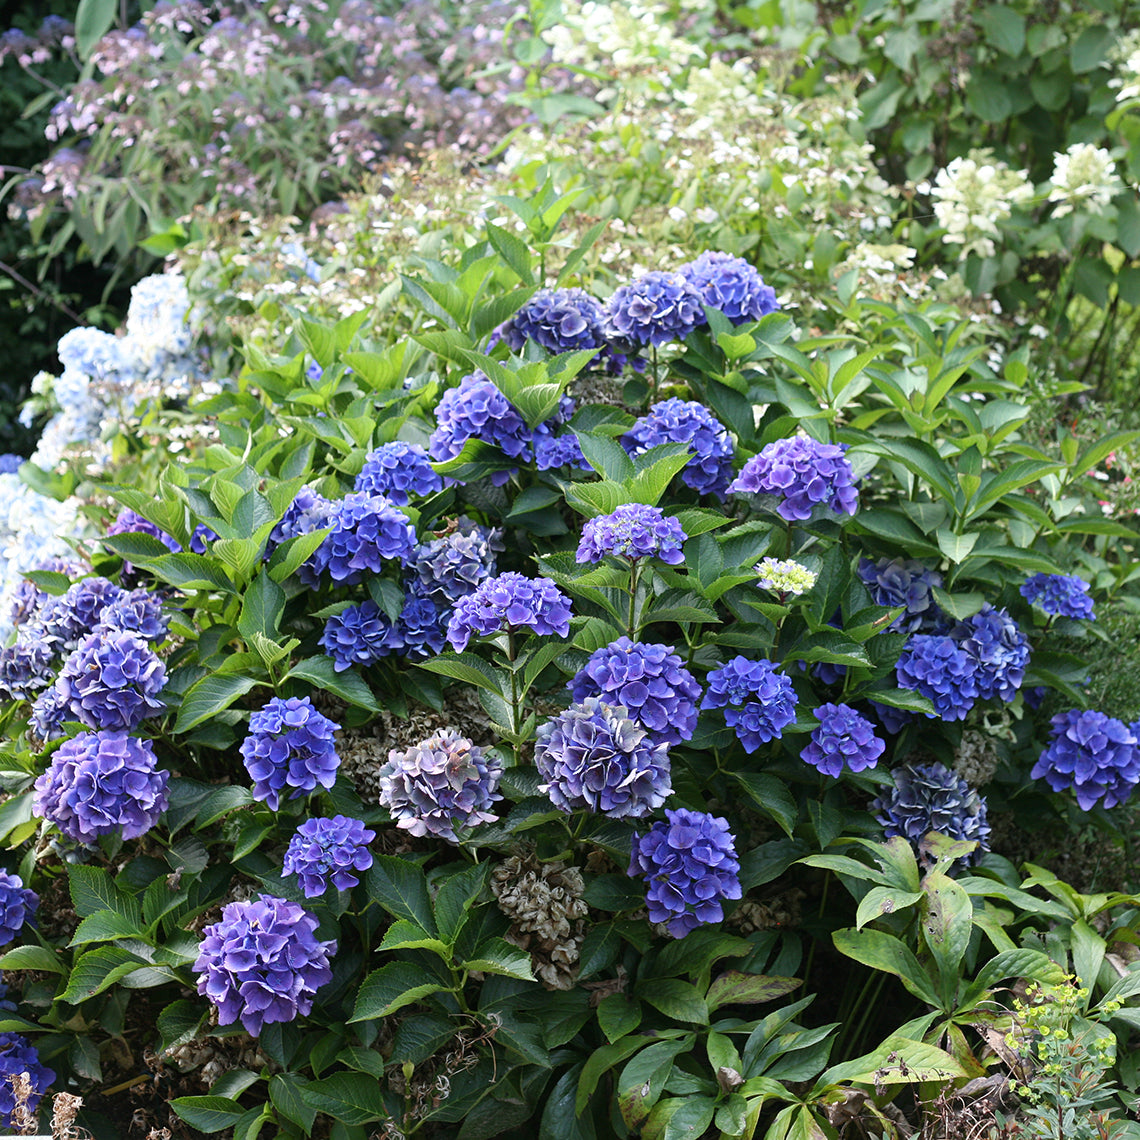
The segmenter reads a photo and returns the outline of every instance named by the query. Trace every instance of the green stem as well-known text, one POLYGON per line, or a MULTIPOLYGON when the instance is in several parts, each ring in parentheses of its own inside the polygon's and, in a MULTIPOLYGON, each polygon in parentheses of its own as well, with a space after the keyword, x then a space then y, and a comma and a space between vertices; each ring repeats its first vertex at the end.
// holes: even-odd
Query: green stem
POLYGON ((628 619, 628 635, 631 641, 636 641, 638 632, 636 617, 636 601, 640 570, 636 562, 632 566, 630 578, 630 586, 629 591, 630 595, 628 619))

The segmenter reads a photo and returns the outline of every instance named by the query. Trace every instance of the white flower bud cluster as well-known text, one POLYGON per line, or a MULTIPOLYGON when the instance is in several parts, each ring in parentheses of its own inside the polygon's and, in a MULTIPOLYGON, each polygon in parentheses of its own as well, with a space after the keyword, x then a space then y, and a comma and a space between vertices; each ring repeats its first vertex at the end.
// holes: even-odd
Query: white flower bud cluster
POLYGON ((1092 214, 1102 214, 1115 195, 1124 187, 1116 171, 1115 163, 1108 150, 1085 143, 1071 145, 1066 152, 1055 154, 1049 201, 1057 203, 1053 211, 1053 217, 1060 218, 1076 210, 1082 210, 1092 214))
POLYGON ((967 156, 955 158, 945 169, 939 171, 929 192, 934 201, 934 211, 939 225, 945 229, 943 243, 961 245, 961 259, 973 252, 982 257, 992 257, 997 249, 993 239, 1000 236, 1000 224, 1010 218, 1013 208, 1033 198, 1033 186, 1025 171, 1016 171, 994 158, 990 150, 971 150, 967 156))

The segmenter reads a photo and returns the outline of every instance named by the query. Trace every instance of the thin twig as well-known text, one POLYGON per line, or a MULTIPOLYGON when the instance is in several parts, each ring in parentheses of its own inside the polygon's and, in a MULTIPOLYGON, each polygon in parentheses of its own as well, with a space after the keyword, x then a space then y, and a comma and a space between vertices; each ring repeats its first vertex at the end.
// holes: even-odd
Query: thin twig
POLYGON ((74 311, 62 301, 52 296, 26 278, 5 262, 0 261, 0 270, 6 273, 19 284, 40 299, 48 302, 78 324, 90 327, 90 322, 74 311))

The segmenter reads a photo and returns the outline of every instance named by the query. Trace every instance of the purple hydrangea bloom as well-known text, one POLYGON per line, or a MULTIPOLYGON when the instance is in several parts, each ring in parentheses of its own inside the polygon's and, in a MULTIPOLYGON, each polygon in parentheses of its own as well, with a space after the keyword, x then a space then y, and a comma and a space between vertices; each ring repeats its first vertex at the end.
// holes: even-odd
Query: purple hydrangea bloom
POLYGON ((915 720, 916 714, 911 712, 878 702, 870 699, 868 704, 884 729, 889 733, 898 734, 909 724, 915 720))
POLYGON ((406 600, 398 621, 396 631, 403 653, 414 660, 437 655, 443 651, 446 641, 446 631, 451 611, 440 607, 432 598, 422 596, 413 588, 406 596, 406 600))
POLYGON ((943 585, 943 579, 941 574, 914 560, 882 558, 877 563, 863 557, 858 568, 858 577, 867 586, 876 605, 890 608, 905 607, 905 612, 899 615, 889 626, 890 630, 909 634, 919 632, 933 632, 942 624, 942 612, 933 599, 932 590, 943 585))
POLYGON ((57 649, 66 646, 73 646, 96 629, 106 608, 121 599, 126 592, 104 577, 89 577, 76 582, 62 595, 51 597, 41 605, 35 624, 35 636, 44 639, 57 649))
POLYGON ((701 925, 716 923, 723 919, 722 899, 741 899, 742 893, 734 838, 725 819, 687 809, 665 810, 667 821, 656 821, 647 834, 633 836, 629 876, 645 878, 647 886, 646 896, 650 922, 665 923, 673 938, 682 938, 701 925))
POLYGON ((41 1064, 37 1049, 23 1037, 14 1032, 0 1033, 0 1122, 6 1128, 14 1128, 16 1123, 13 1117, 16 1106, 14 1088, 10 1077, 26 1073, 32 1088, 32 1093, 25 1108, 34 1115, 43 1096, 55 1079, 55 1073, 41 1064))
POLYGON ((217 533, 204 524, 197 524, 189 540, 189 550, 193 553, 200 555, 206 554, 207 544, 218 539, 217 533))
POLYGON ((317 493, 312 487, 304 486, 299 489, 294 499, 269 536, 269 546, 273 548, 282 544, 291 538, 331 527, 335 508, 334 502, 317 493))
POLYGON ((776 512, 787 521, 808 521, 817 507, 822 506, 836 513, 855 514, 858 504, 858 495, 852 467, 846 457, 847 446, 819 442, 809 437, 794 436, 767 444, 756 456, 749 460, 728 489, 735 493, 753 493, 777 496, 781 500, 776 512))
POLYGON ((444 729, 404 751, 392 750, 387 763, 379 770, 380 802, 390 813, 397 826, 418 837, 432 835, 454 843, 460 842, 456 833, 496 819, 487 809, 502 797, 498 789, 503 770, 501 761, 494 753, 488 754, 453 729, 444 729))
POLYGON ((239 1019, 247 1032, 257 1037, 265 1024, 292 1021, 297 1015, 310 1013, 316 991, 332 979, 329 958, 336 953, 337 942, 317 940, 318 918, 296 903, 262 894, 257 901, 232 902, 223 908, 221 921, 205 927, 193 971, 200 975, 197 989, 217 1007, 219 1024, 226 1026, 239 1019))
POLYGON ((180 552, 182 548, 178 542, 171 536, 164 532, 156 525, 129 508, 124 508, 119 513, 115 520, 108 528, 106 533, 108 537, 125 533, 145 533, 158 539, 172 552, 180 552))
POLYGON ((39 694, 32 706, 30 722, 31 733, 41 741, 46 742, 56 739, 63 734, 62 725, 68 717, 67 704, 57 685, 53 685, 39 694))
POLYGON ((979 698, 986 699, 996 696, 1007 702, 1013 699, 1023 680, 1030 653, 1028 639, 1005 609, 996 609, 988 604, 954 629, 953 635, 974 661, 976 668, 975 679, 979 698))
POLYGON ((630 719, 625 708, 611 706, 589 696, 538 728, 534 754, 535 764, 545 783, 539 789, 547 793, 555 806, 568 813, 581 808, 615 818, 641 818, 665 803, 672 790, 667 743, 652 741, 642 727, 630 719))
POLYGON ((382 444, 370 453, 354 484, 354 491, 383 496, 396 506, 406 506, 412 496, 425 497, 443 489, 443 479, 433 469, 426 450, 421 446, 399 441, 382 444))
POLYGON ((93 633, 85 638, 64 664, 55 685, 73 718, 94 729, 132 730, 144 720, 164 712, 165 705, 158 697, 166 682, 165 666, 145 640, 131 632, 110 630, 93 633))
POLYGON ((682 482, 699 493, 724 498, 732 474, 733 446, 727 430, 703 404, 674 397, 654 405, 646 415, 637 420, 629 432, 622 436, 620 442, 630 456, 638 456, 659 445, 672 442, 683 442, 689 445, 690 459, 681 473, 682 482))
MULTIPOLYGON (((556 290, 543 289, 535 294, 496 332, 513 352, 520 352, 529 339, 553 355, 579 350, 607 348, 604 328, 605 314, 601 303, 580 288, 565 288, 556 290)), ((599 363, 610 353, 602 352, 594 361, 599 363)))
POLYGON ((539 635, 568 637, 571 612, 569 600, 549 578, 530 579, 519 573, 509 572, 483 581, 472 593, 458 600, 448 625, 447 638, 456 651, 463 651, 472 637, 489 637, 509 629, 529 628, 539 635))
POLYGON ((149 642, 157 644, 166 638, 171 620, 169 615, 164 612, 162 598, 146 589, 138 589, 128 593, 124 593, 102 611, 96 629, 101 632, 115 630, 132 632, 149 642))
POLYGON ((321 526, 332 526, 332 531, 298 571, 298 578, 309 588, 316 589, 325 573, 336 583, 355 584, 361 581, 366 573, 379 574, 387 561, 408 562, 416 547, 415 530, 407 516, 383 497, 362 492, 354 492, 333 503, 321 526))
POLYGON ((1075 619, 1095 620, 1094 603, 1089 595, 1090 585, 1078 576, 1036 573, 1020 586, 1020 593, 1025 599, 1041 608, 1047 614, 1075 619))
POLYGON ((815 715, 820 724, 811 734, 810 743, 801 751, 801 758, 826 775, 838 777, 845 768, 852 772, 859 772, 875 766, 885 750, 885 742, 875 735, 873 725, 849 705, 826 703, 815 709, 815 715))
POLYGON ((536 469, 542 471, 567 466, 581 470, 591 469, 582 452, 580 443, 576 434, 568 430, 556 435, 552 426, 553 421, 545 421, 534 430, 533 443, 536 469))
POLYGON ((899 687, 915 691, 931 700, 936 710, 935 714, 925 714, 932 719, 936 715, 945 720, 964 720, 980 694, 976 661, 960 642, 949 636, 933 634, 916 634, 909 639, 896 665, 896 674, 899 687))
POLYGON ((989 850, 986 804, 984 798, 963 779, 940 763, 899 767, 892 771, 894 786, 885 791, 869 805, 888 838, 903 836, 917 849, 927 833, 936 832, 955 840, 978 841, 978 846, 972 854, 961 859, 968 865, 982 852, 989 850))
POLYGON ((620 506, 611 514, 586 520, 576 558, 579 563, 599 563, 608 555, 634 560, 645 557, 656 557, 668 565, 677 565, 685 561, 681 547, 687 536, 678 520, 664 515, 660 508, 635 503, 620 506))
POLYGON ((358 606, 352 606, 329 618, 319 642, 326 654, 333 659, 335 672, 341 672, 355 665, 366 667, 397 650, 402 643, 392 622, 375 602, 368 600, 358 606))
POLYGON ((1032 779, 1045 778, 1053 791, 1073 790, 1081 810, 1088 810, 1100 800, 1105 808, 1113 807, 1129 798, 1140 779, 1140 744, 1135 729, 1116 719, 1094 710, 1071 710, 1052 717, 1053 736, 1030 773, 1032 779))
POLYGON ((476 524, 465 518, 460 518, 454 531, 417 547, 407 569, 418 585, 417 592, 432 599, 443 609, 451 608, 460 598, 473 592, 482 581, 494 574, 497 562, 496 553, 503 549, 500 532, 476 524))
POLYGON ((679 268, 678 272, 702 293, 704 304, 723 313, 734 326, 756 320, 779 309, 775 290, 766 284, 757 270, 744 259, 724 252, 706 251, 693 261, 679 268))
POLYGON ((17 937, 26 923, 31 921, 39 904, 39 896, 25 885, 18 875, 0 871, 0 946, 6 945, 17 937))
POLYGON ((608 337, 634 347, 657 346, 676 340, 683 340, 697 328, 707 324, 702 293, 684 277, 676 273, 653 271, 643 275, 631 284, 619 287, 609 300, 606 312, 606 330, 608 337))
POLYGON ((514 406, 481 371, 462 377, 458 387, 450 389, 444 393, 436 409, 437 427, 429 441, 429 454, 435 461, 444 461, 458 456, 467 440, 474 438, 495 445, 509 457, 529 461, 531 457, 532 432, 514 406))
POLYGON ((755 752, 761 745, 781 736, 784 728, 795 721, 797 700, 791 680, 770 661, 764 659, 754 660, 739 655, 707 675, 707 690, 701 705, 701 710, 723 708, 726 723, 733 728, 747 752, 755 752))
MULTIPOLYGON (((48 592, 39 589, 31 580, 23 578, 14 590, 11 616, 12 625, 19 627, 38 614, 43 606, 53 597, 48 592)), ((79 563, 65 559, 49 559, 37 565, 34 570, 61 573, 71 578, 83 572, 83 568, 79 563)))
POLYGON ((166 791, 170 772, 157 769, 157 760, 152 744, 120 732, 83 733, 65 742, 53 755, 50 768, 35 781, 34 811, 75 842, 90 846, 101 836, 117 833, 124 839, 136 839, 151 829, 168 805, 166 791))
POLYGON ((319 786, 327 789, 333 787, 340 762, 333 737, 340 726, 318 712, 308 698, 272 698, 263 708, 251 715, 248 734, 240 747, 246 768, 254 782, 253 797, 277 811, 282 790, 287 787, 292 789, 289 799, 313 792, 319 786))
POLYGON ((41 641, 26 641, 19 639, 13 646, 0 649, 0 697, 12 701, 32 700, 39 693, 50 685, 54 679, 54 655, 49 647, 41 641))
POLYGON ((26 457, 13 453, 0 454, 0 474, 16 474, 26 460, 26 457))
POLYGON ((331 818, 314 818, 302 823, 292 837, 283 860, 283 874, 297 874, 306 898, 323 896, 330 881, 338 891, 349 889, 359 883, 358 873, 372 867, 373 857, 367 846, 375 837, 375 832, 365 827, 362 821, 339 814, 331 818))
POLYGON ((692 738, 698 719, 697 701, 701 693, 700 686, 673 649, 664 645, 634 642, 624 636, 607 646, 595 651, 584 666, 568 684, 574 701, 581 704, 588 697, 600 697, 608 704, 626 709, 629 717, 646 729, 652 742, 674 745, 692 738))

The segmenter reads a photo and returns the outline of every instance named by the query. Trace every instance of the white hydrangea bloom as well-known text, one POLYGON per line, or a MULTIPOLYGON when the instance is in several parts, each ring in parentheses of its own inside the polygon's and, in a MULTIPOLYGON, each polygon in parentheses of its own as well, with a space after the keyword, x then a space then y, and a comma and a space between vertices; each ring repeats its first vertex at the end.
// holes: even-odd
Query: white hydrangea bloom
POLYGON ((945 169, 939 171, 930 190, 938 223, 946 230, 943 243, 962 245, 960 257, 965 258, 971 251, 985 257, 993 256, 996 248, 993 239, 1000 234, 999 224, 1011 216, 1013 207, 1033 197, 1033 187, 1025 171, 1015 171, 1004 163, 995 160, 990 150, 971 150, 967 156, 955 158, 945 169))
POLYGON ((1115 163, 1109 151, 1089 144, 1082 143, 1070 146, 1066 152, 1055 154, 1049 201, 1058 203, 1052 215, 1059 218, 1079 209, 1094 214, 1101 214, 1114 196, 1124 186, 1116 172, 1115 163))
POLYGON ((781 560, 766 556, 754 569, 759 576, 758 586, 779 593, 798 596, 813 588, 818 578, 817 573, 793 560, 781 560))
POLYGON ((1119 40, 1109 56, 1118 63, 1120 74, 1109 81, 1109 86, 1119 88, 1116 98, 1118 102, 1140 98, 1140 28, 1128 33, 1119 40))

